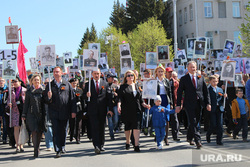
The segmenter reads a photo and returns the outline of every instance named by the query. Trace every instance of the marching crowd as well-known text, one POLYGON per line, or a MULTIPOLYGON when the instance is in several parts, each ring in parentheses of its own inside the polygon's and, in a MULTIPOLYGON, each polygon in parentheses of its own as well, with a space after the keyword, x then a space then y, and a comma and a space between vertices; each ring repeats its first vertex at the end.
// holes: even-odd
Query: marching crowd
POLYGON ((157 144, 157 149, 163 149, 163 144, 168 145, 169 129, 171 126, 172 138, 175 141, 180 141, 180 124, 187 130, 187 142, 191 145, 195 145, 198 149, 202 147, 201 140, 201 121, 204 125, 204 131, 207 131, 206 136, 207 143, 211 142, 210 138, 212 134, 216 134, 216 142, 219 146, 223 145, 223 125, 226 125, 225 133, 234 139, 238 139, 240 130, 242 129, 242 138, 243 142, 247 142, 249 113, 250 107, 249 103, 250 97, 250 83, 248 74, 244 75, 242 82, 244 86, 242 89, 232 86, 228 86, 225 94, 225 83, 220 80, 220 76, 216 74, 207 76, 206 72, 197 70, 197 66, 195 61, 189 61, 187 65, 187 73, 179 80, 175 71, 171 67, 163 68, 160 64, 154 71, 154 76, 152 76, 152 71, 147 69, 143 71, 143 78, 153 78, 157 80, 157 95, 155 99, 143 99, 142 94, 143 88, 137 70, 129 70, 124 74, 124 78, 119 82, 116 76, 112 73, 108 73, 104 80, 100 70, 92 71, 92 79, 88 82, 84 83, 80 74, 68 81, 62 79, 63 73, 61 67, 54 67, 53 74, 54 79, 50 82, 47 78, 43 84, 40 74, 33 74, 29 75, 29 84, 25 84, 17 75, 16 79, 11 81, 11 89, 8 88, 5 80, 0 77, 0 119, 2 123, 2 141, 4 145, 8 143, 11 147, 16 149, 16 153, 24 152, 23 145, 19 143, 20 126, 25 122, 29 135, 29 139, 28 143, 30 146, 32 141, 34 149, 34 159, 39 156, 40 145, 41 139, 45 136, 46 147, 48 151, 55 150, 57 159, 67 152, 65 148, 67 134, 71 143, 74 139, 80 145, 80 136, 86 132, 88 138, 92 141, 95 153, 99 154, 105 150, 104 146, 105 138, 105 125, 108 124, 110 139, 115 140, 114 133, 124 128, 126 140, 124 144, 125 149, 129 150, 132 144, 135 152, 140 152, 140 147, 139 140, 141 132, 155 136, 155 140, 157 144), (150 118, 147 127, 147 111, 149 110, 150 118), (10 98, 8 90, 11 90, 11 100, 10 98), (226 103, 224 108, 224 98, 226 98, 226 103), (245 99, 245 94, 248 99, 245 99))

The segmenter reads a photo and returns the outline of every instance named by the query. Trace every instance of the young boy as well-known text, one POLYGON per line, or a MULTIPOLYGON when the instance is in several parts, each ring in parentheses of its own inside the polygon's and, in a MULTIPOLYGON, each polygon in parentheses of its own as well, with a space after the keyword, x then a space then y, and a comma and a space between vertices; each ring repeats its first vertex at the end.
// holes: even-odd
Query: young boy
POLYGON ((166 106, 168 107, 166 108, 162 106, 161 105, 161 101, 162 101, 160 96, 158 94, 156 98, 154 101, 155 105, 150 109, 149 114, 152 114, 152 120, 153 126, 155 129, 155 133, 156 137, 157 147, 158 149, 162 149, 162 142, 165 136, 165 134, 166 118, 167 118, 169 114, 174 114, 175 112, 175 110, 170 110, 170 105, 166 106))
POLYGON ((207 132, 206 137, 207 142, 210 143, 211 139, 210 138, 211 134, 216 130, 216 135, 217 133, 216 139, 217 145, 223 145, 222 141, 223 131, 223 111, 224 113, 223 102, 224 98, 222 97, 227 97, 227 95, 223 93, 223 91, 221 88, 217 87, 218 81, 218 80, 217 76, 213 75, 209 77, 209 81, 210 85, 208 89, 211 101, 211 112, 209 113, 210 117, 210 126, 207 132))
POLYGON ((248 119, 250 118, 249 115, 250 106, 248 100, 244 99, 243 98, 243 90, 241 89, 236 89, 236 94, 237 98, 232 101, 232 115, 233 121, 236 125, 236 126, 233 132, 233 137, 234 139, 238 138, 236 137, 241 129, 243 129, 242 134, 243 142, 249 142, 247 141, 248 131, 248 119))

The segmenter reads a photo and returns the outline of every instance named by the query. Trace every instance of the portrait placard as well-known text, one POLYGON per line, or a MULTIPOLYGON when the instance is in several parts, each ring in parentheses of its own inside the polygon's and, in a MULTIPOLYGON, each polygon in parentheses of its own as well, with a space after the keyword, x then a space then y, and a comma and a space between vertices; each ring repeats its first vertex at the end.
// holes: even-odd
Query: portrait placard
POLYGON ((194 52, 193 58, 198 58, 205 59, 206 57, 206 46, 207 48, 206 43, 206 41, 195 41, 194 52))
POLYGON ((41 60, 40 55, 40 45, 36 47, 36 60, 41 60))
POLYGON ((159 62, 164 63, 165 63, 170 61, 169 52, 169 46, 167 45, 160 45, 162 46, 158 46, 156 47, 157 53, 157 57, 159 62))
POLYGON ((235 79, 235 71, 236 63, 237 62, 233 61, 224 60, 222 65, 221 80, 234 81, 235 79))
POLYGON ((55 45, 40 45, 40 49, 41 63, 42 66, 48 65, 49 66, 55 66, 56 64, 56 60, 55 45))
POLYGON ((237 87, 243 87, 243 85, 241 81, 244 80, 242 78, 242 74, 235 74, 234 86, 237 87))
POLYGON ((157 80, 153 79, 143 79, 143 85, 142 98, 147 99, 155 99, 157 95, 157 80))
POLYGON ((246 59, 245 60, 245 74, 250 74, 250 59, 248 58, 246 59))
POLYGON ((155 52, 146 52, 146 69, 155 69, 157 66, 157 53, 155 52))
POLYGON ((194 50, 194 44, 196 40, 196 38, 187 38, 186 41, 187 54, 187 58, 193 58, 194 50))
POLYGON ((63 57, 58 57, 56 60, 56 66, 60 67, 63 71, 64 72, 65 72, 64 59, 63 57))
POLYGON ((175 58, 181 59, 181 63, 187 62, 187 59, 185 49, 181 50, 178 50, 177 53, 177 57, 175 58))
POLYGON ((224 49, 228 50, 228 56, 233 57, 234 50, 235 46, 235 41, 234 41, 227 39, 225 41, 224 49))
POLYGON ((73 60, 73 64, 74 65, 70 66, 70 72, 78 72, 79 70, 79 59, 78 58, 74 58, 73 60))
POLYGON ((242 56, 242 44, 237 44, 234 51, 234 57, 238 57, 242 56))
POLYGON ((30 58, 29 58, 31 70, 31 72, 38 72, 38 68, 36 58, 34 57, 30 58))
POLYGON ((214 70, 214 61, 210 61, 212 60, 208 61, 207 62, 207 72, 215 71, 214 70))
POLYGON ((105 53, 101 53, 99 59, 98 64, 99 62, 98 67, 101 71, 102 72, 104 72, 108 71, 109 67, 108 66, 107 54, 105 53))
POLYGON ((214 66, 215 72, 223 70, 222 69, 222 62, 224 61, 220 60, 214 60, 214 66))
POLYGON ((0 62, 3 60, 17 60, 17 50, 13 49, 6 49, 4 50, 0 50, 0 62))
POLYGON ((177 69, 180 64, 181 66, 181 59, 175 59, 173 60, 174 66, 174 68, 177 69))
POLYGON ((71 66, 73 65, 72 56, 72 52, 65 52, 67 53, 63 53, 64 61, 65 66, 68 66, 66 67, 71 66))
POLYGON ((17 74, 16 69, 16 61, 14 60, 3 60, 3 78, 6 79, 15 79, 16 77, 16 72, 17 74))
POLYGON ((130 46, 128 42, 127 44, 125 44, 119 45, 120 56, 123 57, 131 57, 130 46))
POLYGON ((207 61, 206 60, 202 60, 201 63, 201 70, 203 71, 207 71, 207 61))
POLYGON ((122 58, 120 59, 121 63, 121 74, 125 74, 127 70, 131 70, 132 66, 132 58, 130 57, 128 58, 122 58))
POLYGON ((11 26, 5 26, 6 39, 6 43, 9 44, 19 43, 19 42, 18 26, 17 25, 13 25, 11 26))
POLYGON ((94 50, 98 50, 98 59, 100 56, 101 48, 100 43, 88 43, 88 49, 94 50))
POLYGON ((169 63, 165 63, 165 68, 170 67, 173 69, 174 69, 174 62, 167 62, 169 63))
POLYGON ((146 63, 140 63, 140 74, 142 75, 144 70, 146 69, 145 64, 146 63))
POLYGON ((179 79, 185 75, 185 66, 181 66, 183 65, 179 66, 178 67, 178 79, 179 79))
POLYGON ((83 70, 89 70, 96 71, 98 68, 98 50, 94 49, 96 50, 90 49, 84 49, 83 52, 83 70))

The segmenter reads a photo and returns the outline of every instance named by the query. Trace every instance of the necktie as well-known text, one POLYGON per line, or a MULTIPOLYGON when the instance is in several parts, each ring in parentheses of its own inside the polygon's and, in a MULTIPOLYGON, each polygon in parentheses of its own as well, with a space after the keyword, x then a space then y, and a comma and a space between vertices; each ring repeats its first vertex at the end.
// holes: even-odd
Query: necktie
POLYGON ((99 93, 99 88, 98 81, 96 81, 96 91, 98 95, 99 93))
POLYGON ((196 88, 196 83, 194 77, 194 76, 193 74, 192 81, 195 88, 196 88))

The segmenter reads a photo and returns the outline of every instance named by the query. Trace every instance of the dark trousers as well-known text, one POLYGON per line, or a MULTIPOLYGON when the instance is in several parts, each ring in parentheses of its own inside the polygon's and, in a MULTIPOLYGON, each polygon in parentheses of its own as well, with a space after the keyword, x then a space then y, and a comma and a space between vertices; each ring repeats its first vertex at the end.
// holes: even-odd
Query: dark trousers
POLYGON ((105 130, 105 117, 106 119, 105 115, 100 115, 94 114, 96 115, 89 115, 89 118, 91 130, 92 139, 94 147, 96 147, 100 148, 104 146, 104 142, 105 140, 104 136, 105 130))
POLYGON ((188 127, 187 140, 191 140, 190 141, 194 138, 195 142, 197 143, 201 141, 200 133, 199 131, 199 127, 201 116, 201 106, 199 100, 197 100, 196 105, 194 109, 194 110, 187 108, 186 107, 186 111, 188 119, 188 127))
POLYGON ((179 123, 177 115, 177 113, 173 114, 170 114, 170 123, 172 131, 172 135, 173 139, 177 139, 178 137, 179 127, 179 123))
POLYGON ((53 136, 53 140, 54 148, 56 152, 63 151, 61 150, 65 149, 66 140, 68 124, 68 120, 64 120, 54 119, 55 118, 51 119, 52 125, 53 136))
POLYGON ((69 122, 70 128, 70 140, 74 140, 73 139, 74 136, 76 140, 79 141, 80 141, 80 132, 82 125, 82 116, 81 114, 77 114, 76 118, 70 118, 69 122))
POLYGON ((33 131, 32 134, 32 140, 34 148, 34 155, 38 155, 40 144, 41 140, 42 132, 33 131))
POLYGON ((227 133, 232 133, 233 129, 234 131, 235 126, 233 122, 232 116, 231 105, 229 101, 230 100, 226 100, 225 110, 225 114, 226 118, 225 120, 227 128, 227 133))
POLYGON ((212 133, 216 131, 217 136, 216 139, 217 143, 220 143, 222 141, 223 131, 223 114, 220 110, 219 107, 217 107, 216 112, 210 112, 209 114, 210 122, 210 126, 208 130, 206 135, 210 137, 212 133))
POLYGON ((9 122, 10 117, 9 116, 5 114, 4 117, 5 115, 6 127, 7 134, 9 137, 9 145, 14 146, 15 146, 14 130, 14 127, 9 127, 10 121, 9 122))
POLYGON ((242 137, 243 139, 247 139, 248 133, 248 124, 247 115, 245 114, 240 116, 242 117, 241 118, 237 118, 237 121, 238 123, 235 128, 233 132, 234 135, 238 135, 239 131, 242 129, 243 129, 242 132, 242 137))

